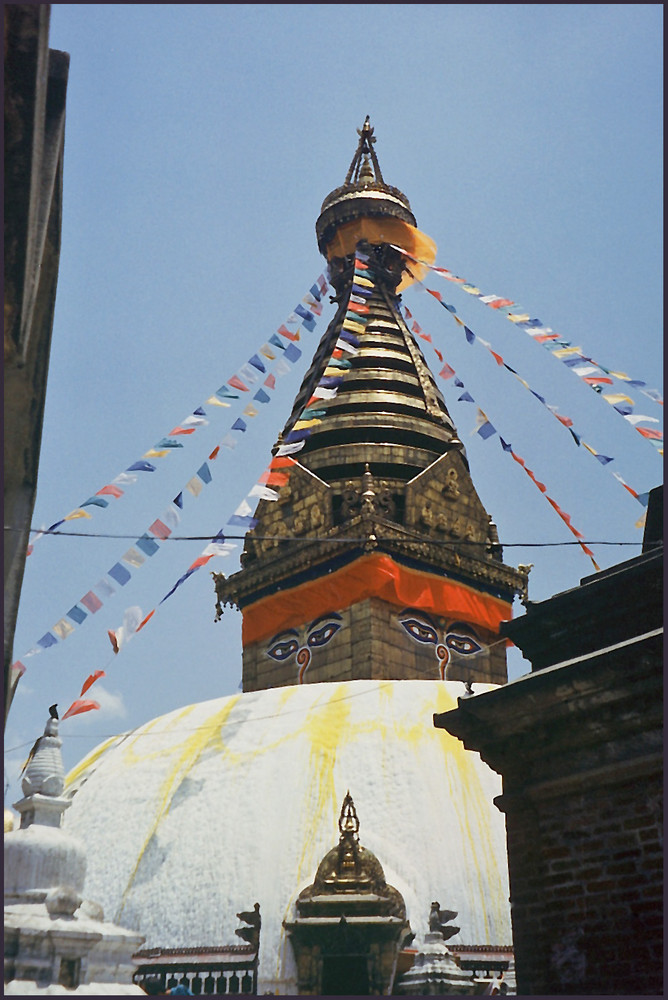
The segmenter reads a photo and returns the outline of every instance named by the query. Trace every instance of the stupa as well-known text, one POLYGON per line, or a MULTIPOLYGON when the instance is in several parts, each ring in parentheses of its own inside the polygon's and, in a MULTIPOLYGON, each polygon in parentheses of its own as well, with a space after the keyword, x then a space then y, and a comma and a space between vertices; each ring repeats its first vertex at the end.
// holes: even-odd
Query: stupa
MULTIPOLYGON (((319 248, 326 257, 337 312, 320 342, 274 450, 273 468, 279 471, 278 501, 260 500, 237 574, 215 578, 218 612, 231 605, 243 613, 242 693, 184 707, 99 746, 68 776, 68 829, 97 845, 88 870, 91 886, 115 921, 146 936, 146 948, 200 948, 233 939, 234 915, 257 899, 263 912, 257 992, 322 993, 323 961, 303 977, 297 954, 306 920, 322 918, 333 900, 316 890, 347 791, 364 822, 365 846, 402 902, 399 924, 423 941, 430 901, 442 897, 459 912, 460 942, 508 947, 511 941, 504 820, 492 802, 501 790, 497 776, 455 739, 433 727, 433 714, 452 708, 467 689, 482 692, 506 681, 505 647, 498 625, 512 615, 513 597, 526 589, 526 574, 504 564, 496 530, 474 488, 462 442, 401 308, 401 291, 414 277, 413 265, 397 246, 424 260, 434 255, 434 243, 418 230, 407 197, 381 177, 372 128, 367 118, 345 181, 326 198, 316 227, 319 248)), ((390 989, 386 957, 372 971, 374 939, 368 918, 365 931, 342 937, 339 969, 357 968, 370 993, 390 989)), ((359 917, 359 892, 337 899, 337 920, 359 917)), ((371 915, 391 926, 382 891, 371 915)), ((406 934, 389 935, 397 958, 406 934)), ((331 969, 327 989, 342 992, 331 969)))
POLYGON ((86 869, 86 849, 82 842, 61 828, 62 815, 72 802, 63 796, 64 776, 57 713, 53 705, 44 733, 33 746, 22 779, 24 798, 14 805, 21 817, 19 830, 4 830, 4 925, 5 995, 60 994, 91 995, 142 995, 140 988, 131 982, 135 966, 131 957, 144 940, 141 935, 105 922, 102 907, 83 897, 86 869))

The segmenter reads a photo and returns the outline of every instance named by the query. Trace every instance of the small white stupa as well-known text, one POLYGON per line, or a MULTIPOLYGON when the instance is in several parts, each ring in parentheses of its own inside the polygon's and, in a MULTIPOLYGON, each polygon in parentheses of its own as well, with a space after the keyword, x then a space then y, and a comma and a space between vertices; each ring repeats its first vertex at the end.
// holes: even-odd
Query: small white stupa
POLYGON ((4 925, 5 995, 58 994, 95 995, 145 995, 140 988, 131 982, 136 967, 131 958, 145 940, 142 936, 105 922, 101 906, 83 898, 86 864, 86 849, 80 840, 61 829, 62 815, 71 802, 63 796, 64 776, 56 706, 52 706, 44 733, 33 746, 22 779, 23 798, 13 806, 21 816, 19 829, 4 832, 4 925))

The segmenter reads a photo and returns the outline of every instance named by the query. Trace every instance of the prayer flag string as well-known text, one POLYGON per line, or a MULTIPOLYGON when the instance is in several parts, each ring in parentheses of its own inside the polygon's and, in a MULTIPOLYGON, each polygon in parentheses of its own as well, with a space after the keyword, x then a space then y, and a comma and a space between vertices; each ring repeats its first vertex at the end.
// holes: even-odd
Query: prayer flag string
MULTIPOLYGON (((241 416, 234 421, 229 431, 169 505, 96 584, 23 655, 23 660, 43 652, 63 641, 90 616, 96 613, 116 592, 116 586, 126 586, 134 572, 159 551, 161 543, 169 537, 181 519, 181 512, 189 495, 196 499, 212 480, 211 462, 217 459, 221 448, 234 449, 241 434, 247 430, 247 422, 241 416)), ((295 341, 299 340, 299 331, 289 331, 286 326, 288 345, 280 343, 281 356, 252 398, 262 405, 271 401, 270 392, 276 388, 276 378, 288 373, 302 354, 295 341)), ((322 312, 321 301, 328 287, 322 275, 303 300, 308 309, 300 304, 285 322, 303 324, 311 332, 315 329, 316 319, 322 312)), ((205 552, 207 557, 201 565, 214 555, 226 554, 238 546, 226 543, 220 533, 211 540, 205 552)), ((252 509, 245 499, 227 523, 250 526, 252 509)), ((11 665, 12 685, 16 684, 26 669, 21 659, 11 665)), ((247 366, 266 375, 267 370, 259 358, 252 356, 247 366)), ((247 419, 258 415, 259 410, 250 402, 242 412, 247 419)), ((165 597, 163 601, 198 567, 193 564, 165 597)), ((248 382, 258 381, 254 373, 242 371, 248 382)), ((152 615, 153 611, 143 622, 136 625, 137 632, 152 615)), ((116 633, 110 632, 109 636, 113 647, 116 633)), ((267 484, 265 498, 272 492, 267 484)), ((47 530, 54 531, 62 521, 47 530)), ((129 632, 127 622, 124 631, 129 632)))
MULTIPOLYGON (((635 401, 624 393, 606 391, 606 386, 614 387, 613 378, 631 387, 639 389, 641 393, 659 405, 663 406, 663 399, 658 390, 648 387, 647 383, 605 366, 584 353, 581 347, 575 346, 537 318, 533 318, 519 305, 512 300, 495 295, 486 295, 476 286, 445 268, 435 266, 417 258, 399 246, 391 246, 414 262, 433 271, 507 318, 545 348, 599 395, 663 455, 663 432, 657 429, 641 427, 640 423, 660 423, 656 417, 633 413, 635 401)), ((434 297, 439 298, 439 293, 429 290, 434 297)))
MULTIPOLYGON (((209 417, 219 408, 228 408, 234 403, 240 405, 241 393, 251 392, 250 386, 257 382, 261 374, 265 374, 275 360, 279 369, 286 350, 285 339, 291 344, 300 339, 299 327, 303 326, 311 333, 315 327, 316 317, 322 314, 322 301, 328 289, 328 283, 324 275, 320 275, 299 304, 271 337, 259 348, 237 372, 150 448, 140 458, 64 517, 36 533, 27 549, 27 556, 31 554, 37 541, 53 532, 66 522, 79 519, 90 519, 94 510, 107 508, 112 500, 121 498, 128 487, 146 475, 157 471, 155 460, 163 459, 184 446, 197 429, 209 424, 209 417)), ((260 402, 267 402, 266 394, 262 390, 253 397, 260 402)))
MULTIPOLYGON (((419 282, 422 287, 435 298, 452 317, 455 322, 463 329, 467 343, 472 344, 477 342, 484 346, 495 360, 496 364, 508 371, 536 399, 568 430, 573 441, 577 447, 583 446, 601 465, 605 466, 614 461, 614 457, 605 455, 599 452, 592 446, 584 441, 581 435, 575 430, 573 420, 569 417, 559 413, 556 406, 547 402, 544 396, 534 390, 528 382, 513 368, 507 364, 499 353, 493 350, 492 346, 489 342, 478 336, 466 325, 457 314, 455 307, 445 301, 442 295, 419 282)), ((649 499, 649 492, 640 494, 630 488, 626 487, 642 506, 646 507, 649 499)), ((417 323, 413 322, 412 332, 431 343, 431 337, 424 334, 417 323)), ((409 319, 413 318, 410 310, 403 306, 409 319)), ((437 356, 442 359, 440 352, 436 351, 437 356)))
MULTIPOLYGON (((565 512, 554 499, 547 494, 547 488, 528 467, 523 458, 499 435, 499 439, 504 452, 508 453, 521 467, 576 539, 584 553, 589 557, 597 572, 601 571, 592 551, 583 541, 584 535, 573 526, 570 515, 565 512)), ((439 371, 439 376, 445 380, 454 379, 454 384, 463 392, 457 397, 460 402, 476 403, 475 399, 466 389, 464 384, 450 365, 444 362, 441 352, 435 351, 445 366, 439 371)), ((478 433, 484 441, 499 432, 482 409, 476 405, 476 424, 473 433, 478 433)), ((412 319, 412 315, 409 310, 403 307, 408 319, 412 319)), ((429 339, 427 335, 417 334, 424 339, 429 339)))

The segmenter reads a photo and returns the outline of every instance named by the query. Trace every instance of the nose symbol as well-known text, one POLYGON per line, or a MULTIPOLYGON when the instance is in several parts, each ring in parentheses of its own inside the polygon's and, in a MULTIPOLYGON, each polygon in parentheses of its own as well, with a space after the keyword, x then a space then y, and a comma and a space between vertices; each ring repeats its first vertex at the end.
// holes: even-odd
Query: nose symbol
POLYGON ((303 676, 310 662, 311 654, 309 647, 301 647, 297 653, 296 659, 300 667, 298 678, 299 684, 303 683, 303 676))
POLYGON ((449 651, 445 645, 439 644, 436 648, 436 655, 439 661, 439 666, 442 681, 445 679, 445 674, 448 662, 449 662, 449 651))

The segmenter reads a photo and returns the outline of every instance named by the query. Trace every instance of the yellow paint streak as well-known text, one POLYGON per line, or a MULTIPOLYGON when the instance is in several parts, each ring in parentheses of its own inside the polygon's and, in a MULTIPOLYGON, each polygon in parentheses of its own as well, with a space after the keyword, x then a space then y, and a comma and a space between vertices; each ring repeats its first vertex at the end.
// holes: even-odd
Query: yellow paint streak
MULTIPOLYGON (((315 875, 310 860, 306 859, 326 814, 334 828, 341 804, 338 800, 334 777, 337 746, 347 742, 351 711, 349 688, 346 683, 338 683, 326 698, 318 699, 306 714, 300 732, 306 733, 310 746, 310 757, 308 772, 311 779, 311 788, 316 794, 308 803, 308 815, 302 817, 302 849, 297 868, 296 886, 299 887, 306 878, 315 875)), ((275 978, 279 979, 283 966, 287 935, 282 921, 281 924, 275 978)), ((284 913, 284 920, 289 920, 292 903, 290 898, 284 913)))
MULTIPOLYGON (((481 781, 477 752, 466 749, 461 741, 444 730, 437 730, 443 741, 444 761, 444 775, 447 779, 449 796, 455 801, 462 801, 462 807, 456 810, 461 832, 461 843, 466 856, 465 864, 467 872, 477 884, 477 898, 487 901, 482 913, 487 940, 491 942, 491 935, 497 933, 491 928, 489 908, 493 907, 497 925, 504 923, 504 916, 501 911, 506 899, 500 868, 505 864, 505 856, 497 858, 492 847, 494 840, 491 821, 491 811, 494 807, 489 802, 487 789, 481 781)), ((444 689, 436 711, 440 713, 456 707, 456 700, 444 689)))
MULTIPOLYGON (((119 921, 146 850, 156 833, 162 819, 168 813, 175 795, 182 782, 204 750, 217 741, 219 732, 241 696, 237 695, 228 699, 222 709, 214 714, 192 732, 179 744, 173 747, 171 752, 175 759, 160 789, 160 803, 151 828, 140 851, 132 873, 123 892, 121 903, 116 918, 119 921)), ((184 720, 196 706, 190 706, 179 713, 175 719, 170 720, 170 729, 184 720)), ((157 750, 143 757, 144 761, 154 756, 165 757, 165 750, 157 750)), ((126 756, 126 760, 137 755, 129 747, 126 756)), ((143 731, 149 730, 148 725, 143 731)))
POLYGON ((90 753, 75 767, 69 772, 65 779, 65 788, 67 789, 85 775, 88 770, 102 757, 105 752, 118 742, 119 737, 111 737, 90 753))

